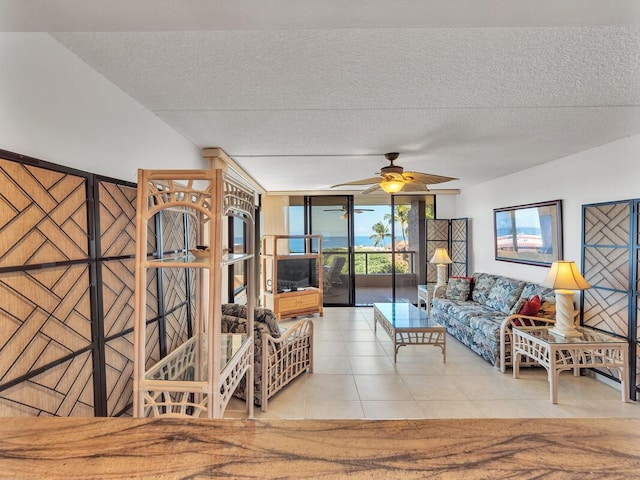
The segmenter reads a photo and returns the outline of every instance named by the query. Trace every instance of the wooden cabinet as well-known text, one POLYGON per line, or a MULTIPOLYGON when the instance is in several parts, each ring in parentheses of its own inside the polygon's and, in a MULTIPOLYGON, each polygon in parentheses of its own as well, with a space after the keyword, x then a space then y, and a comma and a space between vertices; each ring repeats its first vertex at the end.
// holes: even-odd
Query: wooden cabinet
POLYGON ((278 319, 282 319, 318 313, 321 317, 323 313, 323 269, 321 261, 322 255, 322 235, 296 235, 292 236, 278 235, 271 235, 263 237, 261 257, 262 277, 262 303, 264 307, 273 310, 278 319))
POLYGON ((138 170, 135 286, 134 363, 134 417, 159 416, 221 418, 228 402, 242 378, 246 377, 246 409, 249 417, 253 415, 253 310, 257 296, 253 272, 254 253, 253 249, 255 198, 254 192, 219 169, 206 170, 138 170), (148 326, 154 314, 147 306, 148 284, 153 277, 166 279, 170 298, 187 296, 186 328, 181 328, 181 335, 167 343, 167 354, 151 365, 147 364, 147 338, 153 335, 166 335, 148 326), (221 334, 221 309, 224 267, 240 262, 247 263, 247 307, 248 311, 247 334, 221 334), (222 230, 228 216, 242 219, 246 227, 248 252, 230 254, 222 230), (184 234, 171 241, 171 248, 164 251, 153 247, 153 236, 163 236, 169 214, 177 215, 184 234))

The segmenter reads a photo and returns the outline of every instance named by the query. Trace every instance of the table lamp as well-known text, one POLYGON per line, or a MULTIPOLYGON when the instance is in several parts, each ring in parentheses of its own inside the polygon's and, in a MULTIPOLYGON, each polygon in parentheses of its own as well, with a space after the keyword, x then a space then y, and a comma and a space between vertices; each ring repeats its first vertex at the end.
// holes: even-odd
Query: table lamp
POLYGON ((436 288, 447 285, 447 277, 446 264, 450 264, 453 263, 448 254, 446 248, 436 248, 433 256, 429 262, 432 263, 437 264, 437 279, 436 288))
POLYGON ((573 297, 576 290, 582 290, 590 288, 590 286, 580 273, 574 261, 557 261, 552 263, 550 271, 546 278, 540 285, 553 288, 556 296, 556 323, 550 330, 550 332, 563 337, 580 336, 581 334, 576 328, 574 321, 574 310, 573 297))

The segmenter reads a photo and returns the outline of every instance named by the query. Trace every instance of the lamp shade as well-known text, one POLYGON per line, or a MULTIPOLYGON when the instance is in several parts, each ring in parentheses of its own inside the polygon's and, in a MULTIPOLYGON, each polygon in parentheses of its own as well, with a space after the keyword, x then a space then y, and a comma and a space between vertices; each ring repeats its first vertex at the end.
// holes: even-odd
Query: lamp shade
POLYGON ((574 261, 554 261, 546 278, 540 285, 548 287, 558 290, 583 290, 591 287, 581 274, 574 261))
POLYGON ((393 179, 387 179, 389 180, 384 180, 379 183, 380 186, 384 192, 391 194, 397 193, 403 189, 405 185, 405 181, 393 179))
POLYGON ((444 248, 436 248, 434 254, 431 259, 429 263, 442 264, 448 264, 453 263, 449 256, 448 255, 447 250, 444 248))

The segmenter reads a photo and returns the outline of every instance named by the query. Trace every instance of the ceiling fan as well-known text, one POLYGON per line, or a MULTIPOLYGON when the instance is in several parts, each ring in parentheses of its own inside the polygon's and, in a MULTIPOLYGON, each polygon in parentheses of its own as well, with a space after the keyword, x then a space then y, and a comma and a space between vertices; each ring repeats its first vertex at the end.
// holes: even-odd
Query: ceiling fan
POLYGON ((445 182, 453 180, 457 180, 457 178, 436 175, 425 173, 407 171, 406 173, 402 167, 393 163, 399 156, 399 152, 391 152, 384 155, 386 159, 390 162, 390 165, 383 167, 378 174, 380 176, 334 185, 331 188, 350 185, 365 185, 376 184, 360 193, 367 194, 376 190, 381 189, 387 193, 393 194, 402 191, 406 192, 415 191, 428 191, 427 185, 431 185, 445 182))
MULTIPOLYGON (((340 217, 344 219, 345 219, 349 216, 345 207, 341 207, 343 208, 329 209, 324 209, 324 211, 328 211, 329 212, 333 211, 337 212, 341 212, 344 214, 340 217)), ((354 213, 358 214, 367 211, 374 211, 374 209, 362 208, 354 208, 354 213)))

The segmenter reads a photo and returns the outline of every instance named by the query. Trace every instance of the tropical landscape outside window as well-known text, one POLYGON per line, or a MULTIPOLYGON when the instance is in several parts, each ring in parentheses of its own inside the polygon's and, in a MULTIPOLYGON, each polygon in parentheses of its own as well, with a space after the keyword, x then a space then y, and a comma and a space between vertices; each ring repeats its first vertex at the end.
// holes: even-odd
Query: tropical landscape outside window
MULTIPOLYGON (((410 222, 416 222, 417 214, 411 215, 412 205, 420 205, 414 198, 407 196, 397 196, 392 214, 389 202, 389 198, 375 200, 369 196, 354 205, 351 221, 353 225, 353 235, 352 248, 355 284, 355 305, 368 305, 375 301, 389 301, 393 298, 391 273, 395 265, 396 285, 396 297, 414 303, 414 299, 417 281, 420 246, 416 226, 411 227, 410 222), (392 229, 396 235, 392 246, 392 229), (393 248, 395 255, 391 254, 393 248)), ((300 235, 305 233, 304 204, 303 197, 296 198, 290 202, 289 215, 290 235, 300 235)), ((323 264, 332 265, 332 257, 344 256, 348 253, 343 238, 333 238, 325 233, 323 240, 323 264)), ((322 209, 315 213, 322 214, 322 222, 331 221, 345 224, 349 219, 348 209, 332 212, 322 209)), ((432 196, 420 197, 425 203, 424 217, 434 219, 434 204, 432 196)), ((331 303, 332 295, 337 296, 340 287, 325 293, 325 304, 331 303)), ((348 265, 344 265, 342 273, 344 278, 348 271, 348 265)), ((319 219, 310 219, 316 229, 319 219)), ((326 228, 321 231, 332 232, 332 228, 326 228)))

